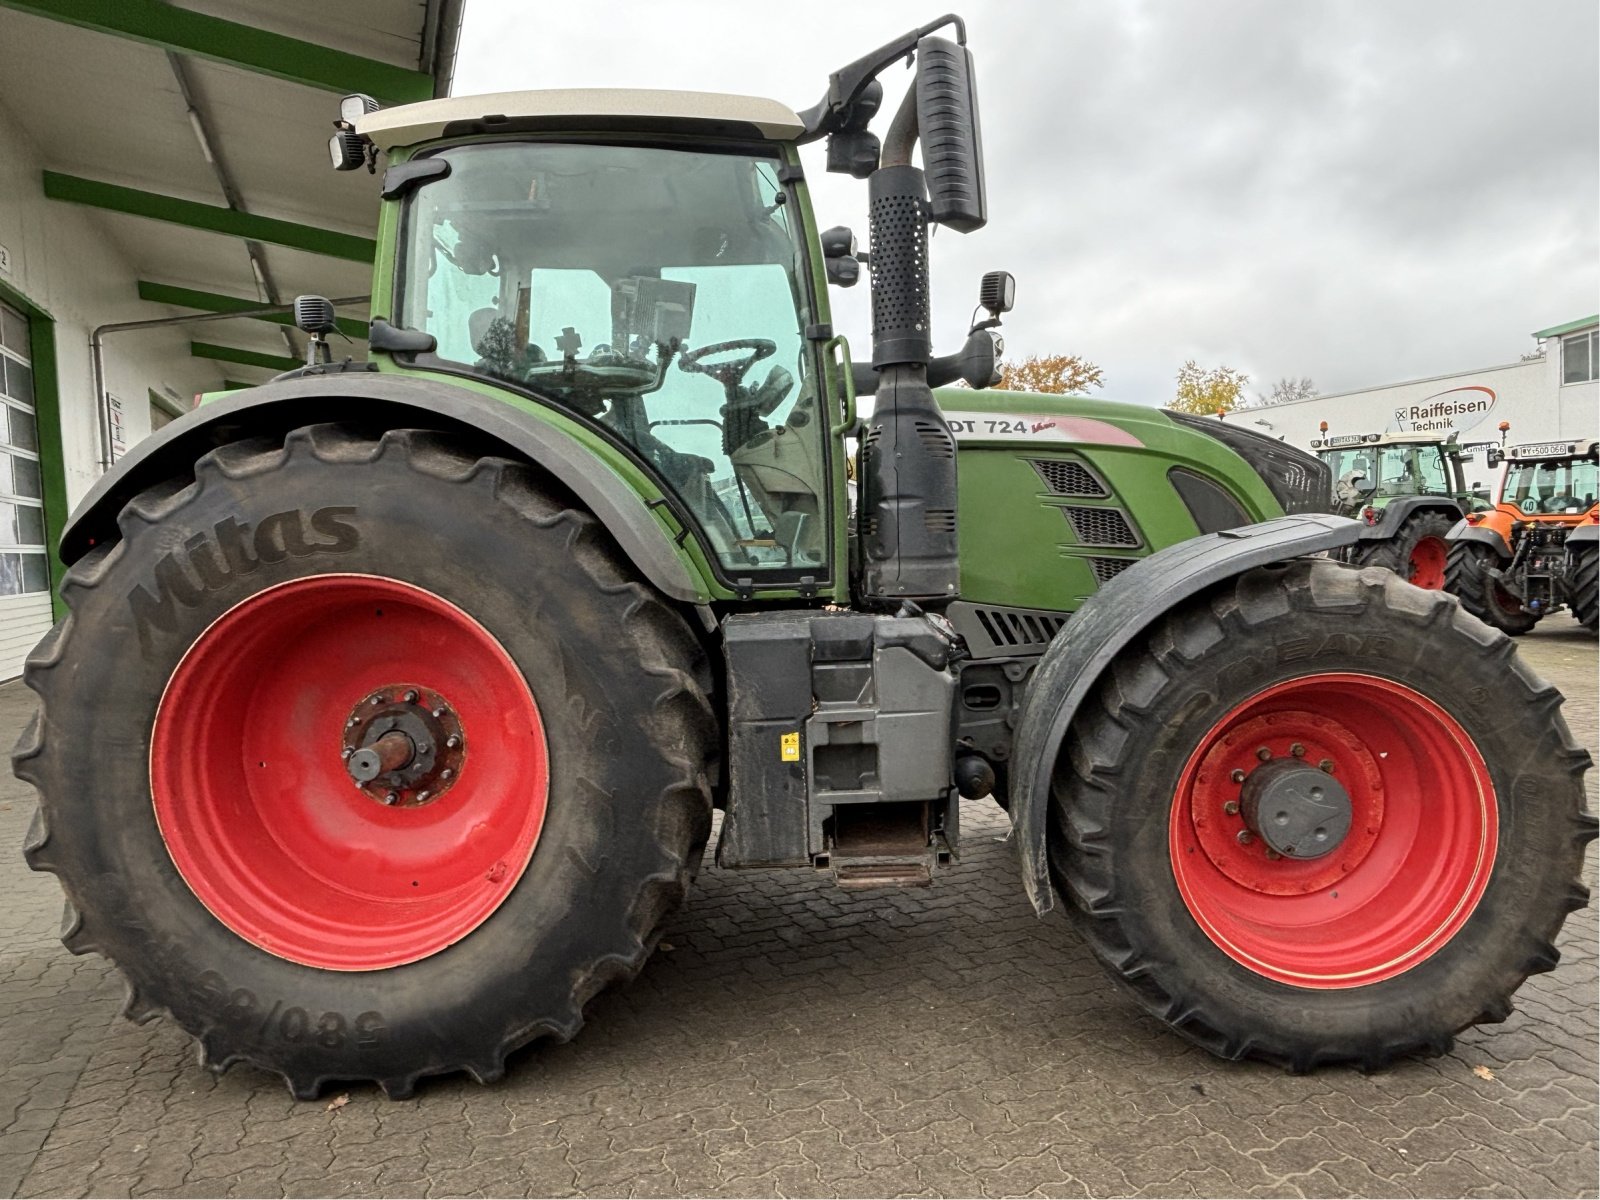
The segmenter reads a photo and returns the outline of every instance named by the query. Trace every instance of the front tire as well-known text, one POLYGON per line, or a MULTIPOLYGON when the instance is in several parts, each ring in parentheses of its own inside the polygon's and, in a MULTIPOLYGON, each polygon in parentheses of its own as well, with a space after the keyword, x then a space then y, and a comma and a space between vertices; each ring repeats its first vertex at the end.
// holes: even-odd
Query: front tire
POLYGON ((1053 880, 1098 959, 1140 1005, 1188 1038, 1224 1058, 1258 1057, 1298 1070, 1346 1060, 1372 1068, 1414 1051, 1442 1053, 1467 1025, 1502 1020, 1525 977, 1556 965, 1555 937, 1566 915, 1588 899, 1579 871, 1596 822, 1583 808, 1582 774, 1589 762, 1559 717, 1560 694, 1525 670, 1508 639, 1463 615, 1451 600, 1401 585, 1392 574, 1305 560, 1248 573, 1173 611, 1144 640, 1118 658, 1073 722, 1052 791, 1049 857, 1053 880), (1265 799, 1240 807, 1258 768, 1286 779, 1334 780, 1348 799, 1348 833, 1331 824, 1332 852, 1303 853, 1323 827, 1307 827, 1299 850, 1274 851, 1264 832, 1276 817, 1265 799))
POLYGON ((1519 636, 1532 630, 1540 618, 1524 611, 1520 602, 1500 585, 1489 573, 1490 569, 1500 566, 1505 560, 1490 547, 1475 542, 1455 541, 1450 544, 1446 568, 1445 590, 1457 596, 1463 608, 1489 625, 1511 636, 1519 636))
POLYGON ((227 445, 197 462, 193 480, 143 493, 122 512, 120 542, 99 546, 69 571, 62 592, 71 611, 30 657, 24 677, 42 705, 14 755, 18 774, 38 786, 41 804, 25 851, 31 867, 57 873, 67 895, 66 946, 108 956, 126 977, 134 1020, 165 1011, 196 1038, 214 1070, 241 1060, 280 1074, 297 1097, 312 1097, 330 1080, 376 1080, 391 1097, 408 1095, 420 1077, 463 1069, 482 1082, 500 1076, 508 1052, 540 1036, 573 1037, 591 996, 638 971, 687 887, 710 828, 709 770, 716 744, 705 655, 682 618, 637 578, 600 526, 529 468, 425 431, 369 435, 318 425, 277 440, 227 445), (412 756, 364 784, 351 761, 385 731, 406 733, 412 756))

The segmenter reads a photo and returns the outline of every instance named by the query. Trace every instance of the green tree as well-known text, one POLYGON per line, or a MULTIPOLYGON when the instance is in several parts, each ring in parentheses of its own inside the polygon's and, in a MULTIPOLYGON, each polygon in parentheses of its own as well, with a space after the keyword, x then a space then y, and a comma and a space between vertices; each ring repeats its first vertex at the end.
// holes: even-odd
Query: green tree
POLYGON ((1103 372, 1099 366, 1079 355, 1031 355, 1019 362, 1001 364, 1001 380, 997 387, 1008 390, 1062 394, 1079 394, 1103 386, 1103 372))
POLYGON ((1205 415, 1233 411, 1240 406, 1244 388, 1250 376, 1225 365, 1209 369, 1201 369, 1194 360, 1190 358, 1177 373, 1175 396, 1166 406, 1175 411, 1205 415))

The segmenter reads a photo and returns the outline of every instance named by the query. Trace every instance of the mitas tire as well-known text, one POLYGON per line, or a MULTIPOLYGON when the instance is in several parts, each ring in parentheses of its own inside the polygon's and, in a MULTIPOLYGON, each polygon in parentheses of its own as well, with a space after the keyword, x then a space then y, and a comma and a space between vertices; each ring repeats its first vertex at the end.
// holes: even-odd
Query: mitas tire
POLYGON ((1519 636, 1532 630, 1540 618, 1523 611, 1520 603, 1500 586, 1489 574, 1489 569, 1500 567, 1508 561, 1490 547, 1477 542, 1455 541, 1450 544, 1446 568, 1445 589, 1456 596, 1464 609, 1489 625, 1511 636, 1519 636))
POLYGON ((109 957, 127 980, 126 1016, 141 1021, 164 1011, 198 1040, 202 1061, 216 1071, 242 1061, 282 1075, 295 1097, 313 1098, 328 1082, 374 1080, 393 1098, 408 1095, 421 1077, 463 1070, 482 1083, 503 1075, 507 1053, 540 1037, 572 1038, 593 995, 638 972, 685 893, 711 827, 710 778, 719 741, 706 654, 684 619, 637 576, 602 527, 534 469, 428 431, 361 432, 328 424, 218 449, 196 462, 192 478, 141 494, 119 516, 120 540, 97 546, 67 572, 62 591, 69 613, 29 657, 24 675, 41 708, 14 753, 15 771, 41 794, 25 853, 32 868, 57 874, 68 898, 62 938, 71 951, 109 957), (410 734, 413 753, 390 793, 346 765, 371 704, 410 734))
POLYGON ((1414 585, 1431 591, 1445 588, 1449 533, 1455 521, 1438 511, 1426 511, 1412 516, 1404 522, 1392 537, 1359 542, 1354 548, 1351 561, 1358 566, 1378 566, 1392 571, 1414 585))
POLYGON ((1405 1054, 1444 1052, 1466 1026, 1504 1020, 1524 979, 1556 965, 1555 939, 1566 915, 1588 900, 1580 875, 1596 819, 1585 811, 1582 775, 1589 763, 1560 716, 1561 695, 1525 667, 1508 638, 1466 615, 1450 597, 1405 586, 1392 574, 1318 559, 1251 571, 1175 609, 1115 660, 1073 721, 1053 781, 1048 847, 1052 879, 1097 959, 1140 1006, 1190 1040, 1224 1059, 1261 1058, 1298 1071, 1344 1061, 1375 1069, 1405 1054), (1236 803, 1256 768, 1340 784, 1350 794, 1350 831, 1323 857, 1271 853, 1260 832, 1244 837, 1251 811, 1264 831, 1268 801, 1236 803))

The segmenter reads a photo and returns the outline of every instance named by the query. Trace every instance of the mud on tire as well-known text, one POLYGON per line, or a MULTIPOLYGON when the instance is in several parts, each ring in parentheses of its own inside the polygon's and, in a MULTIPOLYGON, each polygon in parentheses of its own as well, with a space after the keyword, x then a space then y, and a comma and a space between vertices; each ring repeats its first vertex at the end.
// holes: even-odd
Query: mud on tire
MULTIPOLYGON (((655 944, 663 918, 682 901, 711 825, 709 778, 718 742, 706 656, 682 618, 638 578, 595 520, 570 504, 530 468, 426 431, 363 432, 317 425, 276 440, 227 445, 197 462, 193 478, 141 494, 120 514, 120 541, 97 547, 67 573, 62 594, 70 612, 29 657, 24 678, 42 705, 14 754, 16 772, 38 788, 41 802, 25 850, 30 866, 58 875, 68 899, 62 939, 74 953, 97 952, 114 961, 128 983, 127 1015, 139 1021, 164 1011, 199 1041, 202 1060, 216 1070, 244 1061, 282 1075, 296 1097, 312 1097, 330 1080, 375 1080, 391 1097, 408 1095, 420 1077, 463 1069, 482 1082, 503 1074, 507 1053, 539 1037, 570 1038, 580 1027, 584 1005, 605 986, 634 976, 655 944), (486 920, 436 954, 380 970, 320 970, 262 950, 212 916, 176 869, 153 814, 150 751, 158 701, 184 654, 222 614, 266 588, 332 573, 388 577, 424 589, 474 617, 501 645, 536 697, 549 747, 549 806, 527 869, 486 920), (275 521, 272 550, 247 570, 208 575, 186 559, 229 519, 257 531, 275 521), (333 507, 354 537, 317 538, 315 515, 333 507), (162 595, 171 603, 139 616, 131 595, 162 595)), ((308 752, 338 754, 338 732, 308 752)))
MULTIPOLYGON (((1507 1017, 1512 995, 1529 974, 1551 969, 1559 958, 1553 943, 1566 915, 1588 899, 1580 878, 1585 844, 1595 836, 1595 817, 1585 812, 1582 773, 1590 763, 1560 717, 1561 695, 1526 668, 1508 639, 1467 615, 1448 596, 1404 586, 1392 573, 1301 559, 1283 567, 1255 570, 1181 606, 1119 657, 1074 720, 1053 783, 1048 849, 1052 879, 1097 958, 1140 1006, 1194 1042, 1225 1058, 1258 1057, 1298 1071, 1345 1060, 1371 1069, 1410 1052, 1443 1053, 1462 1028, 1507 1017), (1412 689, 1442 710, 1483 752, 1499 839, 1479 898, 1452 936, 1399 973, 1372 972, 1373 983, 1293 985, 1248 966, 1207 935, 1179 889, 1173 820, 1182 777, 1227 713, 1282 684, 1334 673, 1412 689)), ((1250 733, 1241 748, 1247 760, 1258 741, 1287 742, 1291 717, 1281 736, 1250 733)), ((1419 798, 1391 795, 1390 806, 1419 798)))

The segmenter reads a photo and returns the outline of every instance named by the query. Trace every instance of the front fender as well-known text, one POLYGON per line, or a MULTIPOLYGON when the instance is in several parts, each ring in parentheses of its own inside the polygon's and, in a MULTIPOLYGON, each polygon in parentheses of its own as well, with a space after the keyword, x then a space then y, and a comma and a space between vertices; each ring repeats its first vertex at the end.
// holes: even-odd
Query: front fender
POLYGON ((1054 907, 1046 857, 1046 828, 1052 775, 1063 741, 1080 705, 1119 652, 1168 611, 1205 589, 1256 567, 1352 545, 1360 535, 1361 523, 1333 515, 1309 514, 1284 517, 1171 545, 1123 571, 1079 607, 1048 647, 1032 677, 1024 703, 1011 768, 1010 813, 1022 862, 1025 891, 1040 915, 1054 907))
MULTIPOLYGON (((579 499, 615 538, 624 553, 657 589, 675 600, 702 603, 709 599, 705 586, 643 497, 580 442, 559 427, 473 391, 438 381, 363 373, 297 377, 251 388, 189 412, 137 445, 95 484, 64 527, 61 540, 61 559, 69 565, 99 541, 117 537, 117 515, 128 501, 146 488, 188 472, 196 460, 219 445, 253 436, 284 433, 303 425, 347 420, 381 427, 471 431, 488 436, 548 472, 579 499)), ((673 511, 682 528, 689 528, 687 515, 673 511)))

